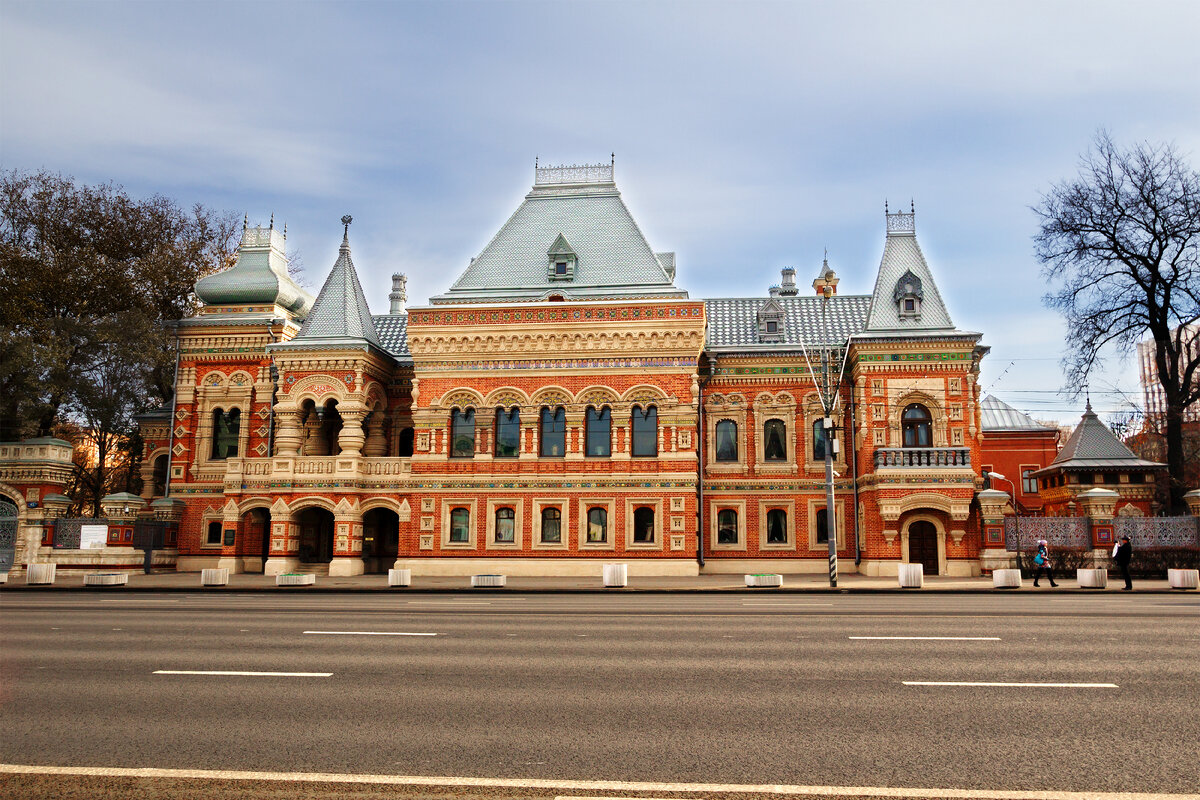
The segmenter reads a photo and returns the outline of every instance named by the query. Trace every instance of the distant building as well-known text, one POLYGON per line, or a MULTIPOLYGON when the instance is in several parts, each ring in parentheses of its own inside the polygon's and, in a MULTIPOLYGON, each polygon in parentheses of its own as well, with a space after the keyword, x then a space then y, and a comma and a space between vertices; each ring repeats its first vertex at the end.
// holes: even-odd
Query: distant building
MULTIPOLYGON (((1158 371, 1155 359, 1155 343, 1152 339, 1137 343, 1139 375, 1143 396, 1147 425, 1153 430, 1163 432, 1166 413, 1166 398, 1158 379, 1158 371)), ((1185 338, 1190 336, 1190 344, 1185 347, 1185 360, 1200 359, 1200 324, 1194 323, 1183 327, 1185 338)), ((1196 403, 1184 411, 1184 422, 1200 423, 1200 403, 1196 403)))

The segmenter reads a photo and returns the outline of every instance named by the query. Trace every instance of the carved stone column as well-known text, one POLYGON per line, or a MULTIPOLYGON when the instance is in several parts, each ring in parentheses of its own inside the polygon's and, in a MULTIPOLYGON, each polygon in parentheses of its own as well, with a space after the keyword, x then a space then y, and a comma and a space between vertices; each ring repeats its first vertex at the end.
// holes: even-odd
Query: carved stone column
POLYGON ((387 440, 384 434, 384 413, 380 410, 371 411, 368 419, 366 443, 363 449, 363 455, 367 457, 382 457, 387 455, 387 440))
POLYGON ((344 408, 339 406, 339 412, 343 421, 343 426, 338 436, 338 443, 343 457, 361 457, 363 448, 366 438, 362 425, 364 419, 368 413, 366 409, 361 407, 353 407, 348 405, 344 408))
POLYGON ((293 408, 277 405, 275 409, 276 418, 275 445, 275 455, 293 457, 298 456, 304 441, 304 435, 300 420, 299 412, 293 408))
POLYGON ((328 455, 328 441, 324 435, 323 415, 313 410, 304 424, 304 442, 302 451, 305 456, 321 456, 328 455))
POLYGON ((1115 514, 1115 507, 1120 495, 1113 490, 1098 487, 1080 493, 1077 497, 1082 513, 1089 518, 1093 562, 1097 565, 1107 564, 1107 558, 1115 539, 1113 521, 1115 514))
POLYGON ((999 569, 1009 568, 1014 560, 1007 550, 1005 540, 1005 516, 1012 511, 1009 494, 1000 490, 988 489, 979 492, 981 537, 981 568, 988 571, 999 569))
POLYGON ((362 557, 363 531, 362 515, 357 508, 336 511, 334 515, 334 534, 333 557, 329 566, 329 576, 350 576, 364 574, 365 567, 362 557))
POLYGON ((292 572, 299 564, 299 526, 290 509, 280 499, 271 508, 271 531, 268 558, 264 565, 264 575, 269 576, 292 572))

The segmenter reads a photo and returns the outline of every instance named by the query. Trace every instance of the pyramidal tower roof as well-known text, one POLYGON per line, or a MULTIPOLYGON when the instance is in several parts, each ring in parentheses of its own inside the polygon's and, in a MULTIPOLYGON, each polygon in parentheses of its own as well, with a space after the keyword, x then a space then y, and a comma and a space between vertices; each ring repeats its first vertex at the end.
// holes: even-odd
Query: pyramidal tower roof
POLYGON ((242 238, 237 253, 235 264, 229 269, 200 279, 195 286, 196 295, 208 306, 273 305, 282 307, 302 320, 312 307, 314 300, 312 295, 293 281, 287 272, 286 231, 275 230, 273 217, 269 228, 259 226, 251 227, 244 221, 242 238))
POLYGON ((555 295, 582 300, 687 297, 687 293, 674 285, 674 253, 655 254, 624 203, 616 186, 613 164, 537 167, 535 163, 535 184, 516 210, 446 293, 430 298, 433 304, 534 301, 555 295), (574 254, 576 260, 566 277, 549 269, 548 258, 561 252, 574 254))
POLYGON ((1050 465, 1042 471, 1058 468, 1074 469, 1085 468, 1115 468, 1162 467, 1162 464, 1141 459, 1129 447, 1119 440, 1109 427, 1103 423, 1093 411, 1089 400, 1080 422, 1050 465))
POLYGON ((351 258, 348 230, 352 218, 346 215, 342 220, 345 230, 338 257, 298 335, 283 346, 333 346, 341 344, 350 345, 365 343, 382 348, 366 299, 351 258))
POLYGON ((872 301, 865 332, 877 334, 899 334, 950 331, 955 329, 917 240, 915 230, 915 210, 909 213, 888 213, 885 208, 887 231, 885 246, 872 297, 872 301), (902 314, 902 302, 910 293, 918 302, 916 313, 902 314))

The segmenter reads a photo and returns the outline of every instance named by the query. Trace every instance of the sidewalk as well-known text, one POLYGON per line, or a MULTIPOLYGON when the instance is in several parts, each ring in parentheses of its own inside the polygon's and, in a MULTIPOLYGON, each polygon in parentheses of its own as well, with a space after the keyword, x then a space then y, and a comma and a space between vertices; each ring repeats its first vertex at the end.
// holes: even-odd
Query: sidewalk
MULTIPOLYGON (((199 572, 158 572, 150 575, 130 573, 128 585, 123 587, 83 587, 83 575, 89 571, 59 570, 54 584, 26 586, 23 575, 10 574, 8 583, 0 585, 0 592, 28 591, 161 592, 264 592, 271 593, 380 592, 384 593, 429 592, 652 593, 719 592, 786 593, 980 593, 1023 594, 1027 593, 1072 594, 1122 593, 1120 577, 1110 577, 1108 589, 1079 589, 1074 577, 1058 579, 1059 588, 1051 588, 1043 581, 1040 588, 1034 588, 1031 579, 1024 579, 1022 589, 994 590, 991 577, 962 578, 926 576, 923 589, 900 589, 896 577, 872 577, 854 574, 839 576, 837 589, 831 589, 824 574, 784 574, 782 589, 748 589, 741 575, 703 575, 692 577, 630 577, 626 589, 604 589, 599 577, 508 577, 505 589, 471 589, 469 577, 413 577, 410 588, 389 588, 386 573, 344 577, 317 576, 315 587, 276 587, 274 577, 257 574, 231 574, 225 587, 201 587, 199 572)), ((1134 593, 1173 593, 1166 580, 1134 580, 1134 593)))

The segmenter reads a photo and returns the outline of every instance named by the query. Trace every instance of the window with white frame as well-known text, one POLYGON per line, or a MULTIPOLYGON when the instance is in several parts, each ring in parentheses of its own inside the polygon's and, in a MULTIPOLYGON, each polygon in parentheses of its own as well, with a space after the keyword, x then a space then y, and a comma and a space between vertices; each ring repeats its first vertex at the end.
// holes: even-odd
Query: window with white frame
POLYGON ((495 515, 494 542, 500 544, 510 544, 515 542, 515 514, 514 509, 507 507, 496 508, 495 515))
POLYGON ((715 459, 720 462, 738 462, 737 422, 730 420, 722 420, 716 423, 715 430, 716 439, 715 446, 715 459))
POLYGON ((464 507, 456 507, 450 510, 449 521, 449 529, 448 542, 456 544, 465 543, 469 543, 470 539, 470 510, 464 507))
POLYGON ((634 511, 633 544, 649 544, 655 542, 655 514, 653 508, 645 507, 638 507, 634 511))
POLYGON ((562 514, 560 509, 556 508, 543 508, 541 514, 541 524, 540 539, 543 544, 558 544, 562 543, 562 531, 561 524, 562 514))
POLYGON ((717 527, 716 544, 721 545, 734 545, 738 544, 739 539, 737 510, 729 508, 719 510, 717 517, 717 527))
POLYGON ((601 507, 590 507, 587 512, 587 520, 586 543, 591 544, 602 544, 608 542, 608 509, 601 507))

